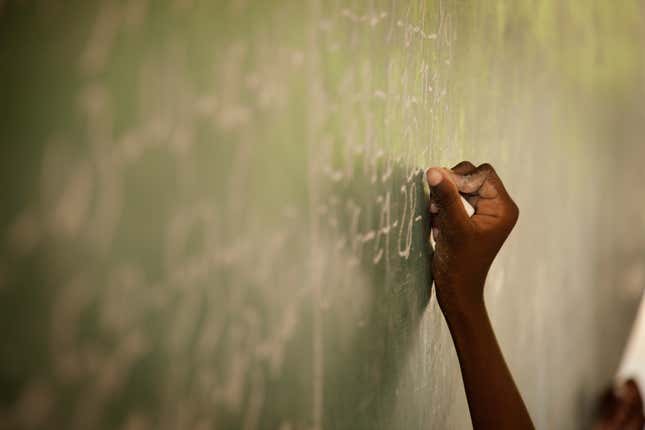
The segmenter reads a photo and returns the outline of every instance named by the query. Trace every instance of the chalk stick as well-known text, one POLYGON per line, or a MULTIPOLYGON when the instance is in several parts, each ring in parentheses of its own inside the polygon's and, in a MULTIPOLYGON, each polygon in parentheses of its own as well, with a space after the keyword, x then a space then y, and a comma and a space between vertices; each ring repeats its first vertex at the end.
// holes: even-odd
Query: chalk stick
POLYGON ((474 215, 475 211, 474 207, 462 196, 460 196, 464 207, 469 217, 471 217, 474 215))

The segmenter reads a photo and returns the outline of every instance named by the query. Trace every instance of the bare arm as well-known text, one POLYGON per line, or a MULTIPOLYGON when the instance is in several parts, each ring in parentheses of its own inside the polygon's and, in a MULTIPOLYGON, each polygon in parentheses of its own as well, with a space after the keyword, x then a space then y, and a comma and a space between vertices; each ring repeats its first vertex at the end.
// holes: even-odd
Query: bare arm
POLYGON ((483 293, 485 280, 491 263, 517 221, 519 211, 492 167, 486 164, 476 167, 468 162, 463 162, 451 169, 433 168, 428 170, 427 177, 431 190, 432 229, 436 244, 432 267, 438 301, 449 327, 459 360, 473 426, 475 430, 498 429, 534 429, 530 416, 503 357, 485 308, 483 293), (461 196, 465 197, 475 209, 474 215, 469 218, 461 201, 461 196))

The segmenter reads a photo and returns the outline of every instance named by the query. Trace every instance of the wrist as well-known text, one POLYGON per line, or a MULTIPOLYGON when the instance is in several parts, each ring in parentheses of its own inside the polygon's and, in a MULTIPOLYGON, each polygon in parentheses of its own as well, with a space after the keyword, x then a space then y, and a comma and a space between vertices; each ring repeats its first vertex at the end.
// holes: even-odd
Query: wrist
POLYGON ((475 301, 470 301, 454 305, 441 307, 442 312, 450 328, 457 327, 476 326, 483 319, 488 318, 487 311, 483 299, 475 301))
POLYGON ((450 326, 462 322, 467 323, 473 319, 478 320, 487 315, 483 294, 484 280, 479 281, 456 281, 445 283, 435 283, 437 296, 441 310, 450 326))
POLYGON ((478 344, 488 333, 492 333, 492 328, 483 300, 481 304, 475 304, 443 312, 447 325, 456 348, 458 352, 466 348, 471 348, 478 344))

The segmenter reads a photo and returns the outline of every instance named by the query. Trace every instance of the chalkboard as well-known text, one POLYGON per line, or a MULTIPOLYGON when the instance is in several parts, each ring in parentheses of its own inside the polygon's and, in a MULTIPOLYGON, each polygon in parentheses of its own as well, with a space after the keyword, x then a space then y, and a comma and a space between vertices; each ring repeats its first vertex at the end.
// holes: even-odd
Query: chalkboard
POLYGON ((429 262, 427 192, 422 171, 429 165, 449 166, 465 159, 494 164, 521 208, 521 220, 488 277, 487 302, 501 344, 538 428, 579 428, 590 421, 596 396, 613 375, 641 292, 643 235, 632 233, 642 203, 628 203, 624 185, 634 184, 642 132, 642 14, 639 2, 540 1, 334 1, 73 0, 67 1, 0 1, 0 124, 3 154, 0 158, 0 428, 137 429, 468 429, 470 421, 454 349, 433 293, 429 262), (612 175, 620 164, 628 174, 612 175))

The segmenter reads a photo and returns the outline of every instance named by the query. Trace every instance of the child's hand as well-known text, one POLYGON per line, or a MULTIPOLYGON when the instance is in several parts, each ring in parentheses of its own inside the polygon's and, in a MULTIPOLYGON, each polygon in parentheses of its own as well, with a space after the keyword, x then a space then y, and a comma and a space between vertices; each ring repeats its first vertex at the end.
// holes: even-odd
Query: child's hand
POLYGON ((519 211, 517 206, 510 197, 493 168, 488 164, 483 164, 478 167, 464 160, 451 170, 443 168, 432 168, 427 171, 427 179, 430 186, 432 230, 436 244, 432 262, 432 271, 439 303, 444 313, 469 311, 470 307, 483 305, 483 288, 486 275, 493 260, 518 219, 519 211), (464 197, 475 209, 474 215, 469 218, 460 197, 464 197))
POLYGON ((645 423, 645 418, 643 408, 643 401, 638 386, 634 380, 628 380, 616 389, 610 389, 606 392, 601 400, 600 409, 600 416, 594 427, 594 430, 642 430, 645 423))

